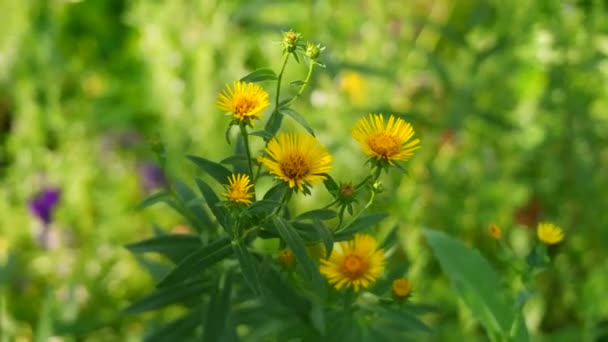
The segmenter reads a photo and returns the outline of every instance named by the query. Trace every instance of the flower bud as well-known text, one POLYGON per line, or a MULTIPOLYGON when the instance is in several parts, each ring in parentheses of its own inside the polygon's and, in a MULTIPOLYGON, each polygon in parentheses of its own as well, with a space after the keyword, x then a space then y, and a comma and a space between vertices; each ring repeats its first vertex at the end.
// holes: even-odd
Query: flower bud
POLYGON ((410 296, 412 290, 412 286, 410 281, 408 279, 404 278, 397 278, 399 279, 395 279, 392 283, 392 294, 395 300, 400 301, 404 300, 405 299, 410 296))
POLYGON ((307 41, 307 45, 305 53, 310 59, 314 61, 318 58, 320 54, 324 49, 320 44, 315 44, 307 41))
POLYGON ((349 183, 341 183, 339 187, 338 196, 338 198, 341 202, 346 203, 350 203, 355 199, 356 195, 356 190, 350 181, 349 183))
POLYGON ((291 250, 287 248, 285 248, 279 252, 278 259, 278 260, 283 266, 287 268, 291 268, 295 263, 295 256, 291 250))
POLYGON ((500 240, 502 236, 502 232, 501 228, 497 225, 493 223, 489 225, 488 230, 490 236, 496 240, 500 240))
POLYGON ((301 38, 301 34, 299 33, 294 32, 290 30, 290 31, 284 33, 283 36, 283 44, 285 48, 288 53, 292 53, 295 52, 297 46, 300 38, 301 38))

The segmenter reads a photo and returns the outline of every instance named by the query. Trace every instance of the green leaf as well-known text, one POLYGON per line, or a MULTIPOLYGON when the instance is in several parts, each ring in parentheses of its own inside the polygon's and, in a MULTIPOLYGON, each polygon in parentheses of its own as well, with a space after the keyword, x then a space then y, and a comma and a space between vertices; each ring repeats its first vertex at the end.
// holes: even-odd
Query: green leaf
POLYGON ((334 218, 338 215, 337 214, 334 210, 328 209, 315 209, 317 210, 312 210, 301 214, 294 218, 294 221, 309 220, 317 219, 322 221, 327 220, 329 220, 334 218))
POLYGON ((333 246, 334 242, 332 233, 319 219, 313 219, 313 225, 325 248, 326 258, 330 256, 333 250, 333 246))
POLYGON ((274 135, 273 134, 269 132, 264 130, 265 131, 255 131, 248 134, 251 135, 261 137, 266 141, 268 141, 272 139, 274 135))
POLYGON ((472 311, 475 316, 484 326, 490 335, 498 334, 502 336, 508 336, 514 319, 514 312, 512 306, 507 303, 501 294, 503 290, 497 275, 485 258, 476 250, 470 249, 461 242, 450 237, 444 233, 426 229, 424 233, 435 255, 439 260, 443 270, 451 280, 452 285, 472 311))
POLYGON ((265 200, 269 200, 280 201, 281 197, 285 194, 286 187, 283 183, 279 183, 268 190, 264 195, 263 199, 265 200))
POLYGON ((247 163, 247 156, 245 155, 232 155, 220 161, 221 164, 234 165, 236 164, 247 163))
POLYGON ((124 246, 131 252, 136 253, 156 252, 167 257, 177 264, 179 262, 197 249, 202 247, 201 241, 198 237, 190 235, 163 235, 124 246))
POLYGON ((260 272, 260 279, 262 286, 262 293, 266 303, 274 304, 276 303, 293 312, 297 316, 303 320, 305 320, 312 307, 310 301, 293 288, 293 285, 267 264, 265 266, 263 263, 260 272))
POLYGON ((227 184, 229 176, 232 174, 227 168, 220 164, 198 156, 188 155, 187 158, 197 165, 200 169, 204 171, 214 178, 217 182, 223 185, 227 184))
POLYGON ((325 288, 325 284, 319 272, 316 264, 312 259, 307 252, 305 244, 301 237, 297 233, 290 223, 286 221, 282 218, 274 215, 273 222, 279 234, 286 244, 293 252, 296 258, 297 265, 301 265, 306 275, 312 282, 316 289, 318 289, 322 296, 325 288))
POLYGON ((329 174, 325 174, 326 178, 324 181, 324 184, 329 193, 335 196, 336 196, 339 190, 339 186, 338 185, 335 181, 329 174))
POLYGON ((289 83, 290 85, 295 86, 300 86, 306 84, 306 82, 302 80, 295 80, 297 81, 293 81, 289 83))
POLYGON ((172 341, 184 341, 189 340, 188 338, 193 335, 196 327, 200 325, 202 317, 205 311, 204 311, 202 306, 195 307, 197 308, 192 309, 185 315, 173 321, 150 334, 145 337, 144 341, 147 342, 172 341))
POLYGON ((130 305, 130 306, 123 310, 123 314, 135 314, 157 309, 173 304, 182 303, 186 303, 189 305, 201 300, 201 295, 207 291, 210 285, 201 281, 189 282, 181 283, 155 290, 155 291, 143 298, 130 305))
POLYGON ((350 238, 354 234, 361 231, 369 228, 375 225, 385 219, 388 215, 385 213, 375 213, 365 216, 359 217, 341 229, 336 232, 335 237, 338 240, 344 240, 350 238))
POLYGON ((239 262, 243 276, 247 284, 256 296, 260 293, 260 287, 259 280, 257 274, 257 268, 256 266, 257 262, 254 257, 244 245, 241 241, 233 241, 232 244, 233 249, 239 261, 239 262))
POLYGON ((271 200, 261 200, 251 204, 247 209, 247 213, 254 215, 261 214, 267 214, 265 215, 272 213, 274 210, 282 205, 282 203, 277 201, 271 200))
POLYGON ((268 132, 272 138, 276 133, 277 133, 280 128, 282 121, 283 115, 282 115, 278 112, 275 110, 271 115, 265 126, 264 131, 268 132))
POLYGON ((136 207, 137 210, 141 210, 148 207, 160 202, 167 202, 167 200, 171 197, 169 193, 166 191, 160 191, 148 197, 141 202, 136 207))
POLYGON ((307 132, 313 136, 315 136, 314 131, 304 117, 296 111, 291 108, 281 108, 279 112, 283 115, 287 115, 303 127, 307 132))
POLYGON ((197 177, 196 182, 203 196, 207 202, 209 208, 212 212, 222 227, 232 236, 232 227, 231 225, 228 211, 221 203, 218 196, 215 193, 202 179, 198 178, 197 177))
POLYGON ((208 308, 206 320, 204 326, 202 341, 218 341, 223 334, 227 324, 229 313, 231 295, 233 278, 232 273, 228 273, 225 278, 224 285, 221 291, 216 290, 216 293, 212 295, 208 308))
POLYGON ((277 80, 277 76, 274 71, 270 68, 261 68, 254 71, 240 79, 240 81, 245 82, 255 82, 253 83, 260 82, 270 80, 277 80))
POLYGON ((380 248, 384 249, 385 251, 389 249, 395 245, 398 241, 398 230, 399 226, 395 225, 387 235, 384 239, 380 246, 380 248))
POLYGON ((208 213, 200 203, 196 204, 191 203, 193 200, 197 199, 195 193, 189 188, 187 184, 177 178, 174 183, 174 188, 176 193, 184 207, 187 213, 187 217, 195 229, 200 233, 206 229, 210 229, 214 226, 213 222, 208 213))
POLYGON ((230 239, 226 238, 222 238, 197 250, 182 260, 157 286, 159 288, 166 287, 185 280, 201 276, 204 271, 211 266, 229 256, 232 255, 232 249, 230 243, 230 239))

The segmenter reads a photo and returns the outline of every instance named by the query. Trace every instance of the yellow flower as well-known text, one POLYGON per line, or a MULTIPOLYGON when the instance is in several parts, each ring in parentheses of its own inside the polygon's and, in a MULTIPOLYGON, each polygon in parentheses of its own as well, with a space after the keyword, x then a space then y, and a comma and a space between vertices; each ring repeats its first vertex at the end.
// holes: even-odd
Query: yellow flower
POLYGON ((490 236, 496 240, 500 240, 502 235, 502 231, 500 227, 497 225, 493 223, 489 225, 488 229, 490 236))
POLYGON ((395 279, 392 283, 392 293, 395 299, 400 300, 401 300, 407 297, 411 294, 412 288, 411 282, 408 279, 404 278, 397 278, 399 279, 395 279))
POLYGON ((239 204, 244 204, 248 205, 252 203, 251 198, 252 200, 253 194, 248 191, 254 186, 250 183, 250 179, 248 175, 240 174, 234 174, 228 177, 229 184, 225 186, 227 192, 222 195, 231 202, 239 204))
POLYGON ((543 243, 551 245, 556 244, 562 241, 564 237, 564 233, 562 229, 551 223, 546 223, 542 222, 538 224, 537 233, 538 237, 543 243))
POLYGON ((270 173, 288 184, 290 188, 297 188, 301 190, 312 182, 326 179, 325 173, 330 171, 332 158, 325 148, 313 137, 305 134, 297 133, 281 133, 270 141, 265 150, 266 154, 271 158, 261 157, 257 160, 269 169, 270 173))
POLYGON ((384 118, 383 114, 370 114, 368 118, 363 118, 359 120, 353 129, 352 133, 354 138, 361 144, 365 153, 379 161, 385 161, 392 165, 394 161, 406 161, 412 156, 414 151, 419 148, 420 140, 416 139, 409 141, 415 133, 411 125, 402 119, 390 115, 386 124, 384 118))
POLYGON ((280 250, 278 257, 278 261, 284 266, 288 268, 292 267, 295 263, 295 256, 291 250, 287 248, 280 250))
POLYGON ((261 115, 261 113, 269 104, 269 94, 258 84, 235 81, 231 89, 230 85, 226 85, 224 92, 220 94, 216 105, 219 109, 232 114, 234 120, 238 121, 239 123, 243 122, 251 126, 254 119, 258 119, 261 115))
POLYGON ((360 287, 367 288, 379 277, 384 268, 385 258, 384 251, 378 248, 377 242, 372 236, 364 234, 356 234, 353 240, 339 243, 333 250, 329 258, 321 260, 320 272, 327 278, 329 283, 339 290, 343 287, 353 287, 355 292, 358 292, 360 287))

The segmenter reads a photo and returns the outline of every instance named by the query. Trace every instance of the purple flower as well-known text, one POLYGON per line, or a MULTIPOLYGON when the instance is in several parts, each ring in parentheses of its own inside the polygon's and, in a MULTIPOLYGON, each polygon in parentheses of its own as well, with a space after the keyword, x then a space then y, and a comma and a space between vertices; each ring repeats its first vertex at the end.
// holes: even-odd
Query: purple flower
POLYGON ((61 192, 58 188, 47 188, 41 192, 34 198, 29 202, 29 207, 32 213, 42 221, 46 226, 52 222, 52 215, 55 208, 59 201, 61 192))
POLYGON ((143 186, 145 190, 149 192, 155 189, 159 188, 163 188, 167 186, 167 182, 162 170, 162 169, 155 164, 151 162, 144 162, 140 167, 140 174, 143 186))

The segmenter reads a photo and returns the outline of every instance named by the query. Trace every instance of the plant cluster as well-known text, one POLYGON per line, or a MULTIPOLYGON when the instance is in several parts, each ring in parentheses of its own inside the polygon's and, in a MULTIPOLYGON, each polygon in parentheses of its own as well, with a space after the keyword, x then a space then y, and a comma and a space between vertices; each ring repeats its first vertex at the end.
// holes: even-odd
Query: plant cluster
MULTIPOLYGON (((129 313, 140 313, 178 303, 185 305, 187 311, 169 325, 155 329, 148 337, 151 341, 168 337, 178 340, 200 335, 204 341, 229 340, 266 340, 270 337, 280 341, 296 338, 304 340, 385 340, 409 336, 429 329, 416 315, 434 310, 426 305, 410 303, 413 284, 405 276, 406 266, 391 257, 399 235, 396 227, 380 242, 371 229, 386 217, 386 213, 367 213, 383 188, 380 178, 383 173, 405 170, 405 163, 421 145, 412 126, 398 115, 371 114, 360 119, 352 129, 352 135, 368 158, 366 164, 370 174, 357 182, 338 182, 331 177, 333 159, 303 115, 291 106, 305 91, 315 70, 324 67, 319 60, 324 49, 320 44, 305 43, 300 33, 290 31, 283 34, 283 61, 277 74, 270 68, 259 69, 226 87, 219 95, 216 106, 230 117, 225 136, 228 144, 234 145, 234 154, 218 162, 198 156, 188 156, 204 173, 195 180, 200 196, 183 181, 171 176, 169 190, 154 194, 142 203, 143 207, 162 201, 168 204, 185 218, 193 228, 192 234, 167 235, 159 231, 159 236, 127 246, 133 253, 157 252, 171 259, 175 266, 157 285, 155 290, 125 310, 129 313), (324 186, 330 200, 315 209, 300 213, 294 212, 290 205, 295 196, 306 196, 324 186), (284 72, 290 61, 308 63, 306 79, 291 82, 290 87, 297 87, 295 95, 282 98, 284 72), (271 106, 270 95, 258 82, 277 82, 271 111, 263 128, 259 128, 267 108, 271 106), (285 116, 302 126, 304 131, 287 131, 282 127, 285 116), (252 148, 254 139, 264 147, 259 150, 252 148)), ((165 147, 159 138, 152 145, 162 168, 166 169, 165 147)))

